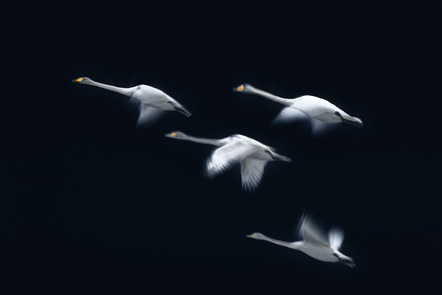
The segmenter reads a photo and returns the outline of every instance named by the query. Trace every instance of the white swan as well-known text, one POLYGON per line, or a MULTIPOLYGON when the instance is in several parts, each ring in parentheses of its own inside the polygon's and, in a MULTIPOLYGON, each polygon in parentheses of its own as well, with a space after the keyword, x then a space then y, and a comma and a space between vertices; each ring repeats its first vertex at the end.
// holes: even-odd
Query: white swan
POLYGON ((147 85, 140 85, 128 88, 123 88, 96 82, 87 77, 81 77, 77 79, 71 81, 72 82, 94 86, 105 89, 125 95, 140 102, 140 113, 137 121, 137 125, 147 124, 158 118, 162 111, 169 110, 177 111, 189 117, 191 113, 175 100, 162 91, 147 85))
POLYGON ((256 94, 279 103, 286 106, 277 117, 275 121, 281 121, 283 122, 303 119, 307 116, 317 121, 312 121, 313 129, 318 129, 319 131, 328 123, 345 123, 362 128, 363 123, 360 119, 349 115, 331 103, 321 98, 309 95, 301 96, 297 98, 282 98, 254 87, 248 84, 241 84, 240 86, 233 88, 234 91, 239 92, 256 94))
POLYGON ((166 137, 206 144, 214 145, 219 147, 212 154, 207 163, 207 176, 213 177, 226 170, 238 162, 241 164, 241 169, 242 187, 247 191, 252 191, 257 187, 263 175, 265 165, 268 161, 277 160, 291 162, 291 158, 277 154, 274 149, 246 136, 237 134, 221 139, 215 139, 199 138, 187 135, 179 131, 175 131, 165 135, 166 137))
POLYGON ((308 217, 304 215, 301 219, 301 225, 299 231, 299 236, 304 240, 292 242, 287 242, 274 239, 266 236, 260 233, 253 233, 245 237, 261 240, 264 240, 278 245, 301 251, 315 259, 326 262, 340 262, 354 269, 355 265, 354 260, 338 251, 343 241, 344 236, 342 231, 337 229, 332 229, 329 233, 328 240, 324 235, 308 217))

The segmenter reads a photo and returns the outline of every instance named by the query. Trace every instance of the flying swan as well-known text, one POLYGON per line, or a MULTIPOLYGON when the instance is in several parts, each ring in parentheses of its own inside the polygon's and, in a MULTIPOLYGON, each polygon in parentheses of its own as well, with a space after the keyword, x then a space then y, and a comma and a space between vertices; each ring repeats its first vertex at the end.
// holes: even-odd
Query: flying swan
POLYGON ((301 251, 311 257, 324 262, 339 262, 352 268, 356 267, 353 259, 345 255, 338 251, 343 241, 344 236, 342 231, 337 229, 332 229, 328 235, 328 239, 324 236, 322 231, 318 229, 311 219, 304 215, 301 219, 299 231, 299 235, 302 239, 301 241, 287 242, 274 239, 257 232, 246 236, 246 237, 270 242, 282 246, 301 251))
POLYGON ((262 178, 265 166, 268 161, 279 160, 279 161, 290 162, 291 158, 277 154, 274 149, 246 136, 237 134, 221 139, 214 139, 200 138, 187 135, 179 131, 175 131, 165 135, 166 137, 217 146, 218 148, 214 150, 210 158, 208 159, 206 168, 208 177, 213 177, 223 172, 238 162, 241 164, 241 176, 243 189, 247 191, 252 191, 256 189, 262 178))
POLYGON ((123 88, 96 82, 87 77, 81 77, 76 79, 71 82, 94 86, 125 95, 140 102, 140 113, 137 122, 138 126, 145 124, 150 123, 159 117, 162 112, 168 110, 177 111, 189 117, 192 114, 179 103, 171 97, 162 91, 153 87, 144 84, 128 88, 123 88))
POLYGON ((331 123, 346 123, 358 127, 362 127, 363 123, 359 118, 351 116, 328 101, 321 98, 309 95, 306 95, 295 98, 282 98, 262 90, 256 88, 248 84, 241 84, 240 86, 233 88, 233 91, 238 92, 249 93, 258 95, 274 101, 285 106, 285 107, 275 119, 276 122, 285 122, 303 119, 307 117, 313 119, 311 122, 314 133, 315 129, 320 132, 325 126, 331 123))

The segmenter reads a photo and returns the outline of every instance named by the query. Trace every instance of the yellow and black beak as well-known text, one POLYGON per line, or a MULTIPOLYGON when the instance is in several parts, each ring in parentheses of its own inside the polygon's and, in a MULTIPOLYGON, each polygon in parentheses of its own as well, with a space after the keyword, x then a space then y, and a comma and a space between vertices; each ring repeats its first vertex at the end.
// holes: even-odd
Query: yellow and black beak
POLYGON ((245 88, 244 84, 239 85, 238 87, 234 87, 233 90, 235 92, 242 92, 245 88))
POLYGON ((73 82, 81 82, 85 79, 81 77, 73 80, 71 81, 73 82))
POLYGON ((174 138, 176 136, 176 132, 172 132, 164 135, 167 137, 174 138))

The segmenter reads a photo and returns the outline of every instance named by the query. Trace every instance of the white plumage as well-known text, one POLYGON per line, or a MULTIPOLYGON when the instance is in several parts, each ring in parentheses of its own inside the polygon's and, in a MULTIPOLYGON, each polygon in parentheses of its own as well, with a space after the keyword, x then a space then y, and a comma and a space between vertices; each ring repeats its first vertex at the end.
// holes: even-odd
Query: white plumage
POLYGON ((293 242, 287 242, 274 239, 257 232, 246 236, 247 237, 260 240, 263 240, 282 246, 301 251, 315 259, 326 262, 340 262, 354 269, 355 265, 353 259, 339 252, 339 248, 343 241, 344 236, 342 231, 337 229, 333 229, 329 232, 328 237, 320 230, 308 216, 304 215, 301 219, 300 226, 298 234, 302 240, 293 242))
POLYGON ((190 112, 186 110, 183 106, 174 99, 162 91, 153 87, 144 84, 128 88, 123 88, 96 82, 87 77, 83 77, 73 80, 73 82, 97 87, 122 94, 140 102, 140 111, 137 123, 138 126, 151 123, 157 119, 162 113, 162 111, 172 110, 177 111, 187 116, 191 116, 190 112))
POLYGON ((314 134, 325 130, 329 125, 343 122, 358 127, 362 127, 363 123, 359 118, 351 116, 325 99, 310 95, 306 95, 295 98, 283 98, 256 88, 248 84, 243 84, 233 89, 234 91, 239 92, 255 94, 266 98, 272 100, 285 106, 285 107, 275 119, 274 122, 279 123, 287 123, 292 121, 309 120, 314 134))

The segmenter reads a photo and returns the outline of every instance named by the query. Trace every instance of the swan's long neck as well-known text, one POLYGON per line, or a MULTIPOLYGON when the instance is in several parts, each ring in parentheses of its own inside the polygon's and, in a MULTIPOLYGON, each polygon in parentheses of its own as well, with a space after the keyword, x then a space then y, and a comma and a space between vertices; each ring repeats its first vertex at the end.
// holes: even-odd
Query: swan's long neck
POLYGON ((286 106, 290 106, 292 102, 293 99, 289 99, 280 97, 272 94, 265 91, 261 90, 249 85, 247 88, 247 92, 255 94, 266 98, 274 101, 278 103, 282 104, 286 106))
POLYGON ((297 249, 297 247, 295 246, 297 242, 293 243, 279 240, 268 237, 264 235, 263 234, 261 239, 269 242, 275 244, 286 247, 294 249, 297 249))
POLYGON ((185 140, 200 143, 204 144, 208 144, 217 146, 221 146, 223 145, 222 141, 218 139, 214 139, 202 138, 186 135, 186 137, 181 139, 185 140))
POLYGON ((118 87, 110 85, 97 82, 93 81, 94 80, 90 80, 84 83, 85 84, 98 87, 101 88, 111 91, 119 93, 127 96, 131 96, 133 92, 133 88, 126 88, 118 87))

